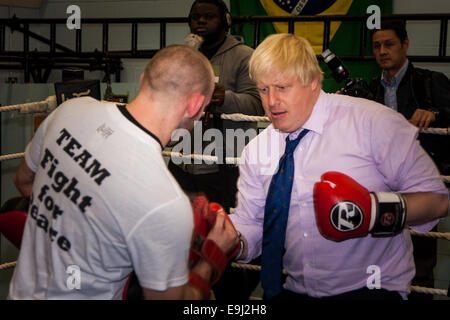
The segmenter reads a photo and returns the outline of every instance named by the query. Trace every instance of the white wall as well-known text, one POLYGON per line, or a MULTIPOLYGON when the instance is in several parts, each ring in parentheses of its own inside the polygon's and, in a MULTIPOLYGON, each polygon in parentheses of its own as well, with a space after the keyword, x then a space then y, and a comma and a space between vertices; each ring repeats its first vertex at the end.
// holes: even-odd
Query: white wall
POLYGON ((393 13, 398 14, 406 14, 429 13, 446 13, 450 12, 450 1, 446 0, 429 0, 425 1, 421 0, 393 0, 393 13))
MULTIPOLYGON (((439 22, 433 21, 410 21, 407 25, 408 36, 410 40, 410 47, 407 54, 414 55, 437 55, 439 48, 439 40, 440 26, 439 22)), ((393 13, 397 14, 434 13, 450 13, 450 0, 429 0, 425 1, 417 0, 393 0, 393 13)), ((450 79, 450 64, 446 63, 415 63, 417 66, 445 73, 450 79)), ((448 56, 450 53, 450 30, 448 30, 447 45, 446 51, 448 56)))

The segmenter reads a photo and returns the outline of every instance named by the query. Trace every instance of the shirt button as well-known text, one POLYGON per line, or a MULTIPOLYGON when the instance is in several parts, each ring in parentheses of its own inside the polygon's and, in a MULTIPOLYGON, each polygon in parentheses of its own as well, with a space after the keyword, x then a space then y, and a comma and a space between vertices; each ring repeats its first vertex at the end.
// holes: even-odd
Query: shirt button
POLYGON ((306 238, 307 238, 308 235, 305 231, 303 235, 305 239, 306 238))

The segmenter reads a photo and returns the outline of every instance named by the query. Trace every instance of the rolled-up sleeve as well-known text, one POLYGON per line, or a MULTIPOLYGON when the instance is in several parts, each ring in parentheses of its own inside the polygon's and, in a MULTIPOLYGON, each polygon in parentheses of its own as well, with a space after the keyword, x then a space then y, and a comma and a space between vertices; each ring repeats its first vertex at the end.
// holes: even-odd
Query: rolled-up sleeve
MULTIPOLYGON (((417 128, 409 124, 400 116, 394 114, 390 117, 386 117, 386 120, 391 122, 390 128, 397 128, 394 133, 385 131, 381 134, 372 136, 378 138, 373 140, 373 147, 380 151, 376 153, 375 160, 379 171, 385 178, 385 182, 393 191, 404 193, 430 192, 448 195, 448 191, 441 179, 439 171, 433 161, 420 145, 417 139, 417 128)), ((434 220, 425 224, 412 227, 415 231, 424 232, 431 230, 440 220, 434 220)))

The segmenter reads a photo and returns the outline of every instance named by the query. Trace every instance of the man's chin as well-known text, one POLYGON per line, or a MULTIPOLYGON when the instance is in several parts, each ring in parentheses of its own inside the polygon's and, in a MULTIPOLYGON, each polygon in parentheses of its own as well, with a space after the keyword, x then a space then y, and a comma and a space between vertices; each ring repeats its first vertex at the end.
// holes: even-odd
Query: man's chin
POLYGON ((391 69, 393 68, 393 64, 389 61, 385 61, 387 62, 383 62, 379 64, 382 69, 387 69, 385 70, 391 69))
POLYGON ((195 34, 203 38, 205 38, 206 35, 207 37, 207 32, 206 30, 202 31, 204 30, 200 31, 196 31, 195 34))

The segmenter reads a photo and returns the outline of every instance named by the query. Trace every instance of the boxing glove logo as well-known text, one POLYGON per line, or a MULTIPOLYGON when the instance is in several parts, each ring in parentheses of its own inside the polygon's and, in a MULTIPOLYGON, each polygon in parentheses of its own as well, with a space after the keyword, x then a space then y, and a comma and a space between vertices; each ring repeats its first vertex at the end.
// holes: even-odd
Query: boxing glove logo
POLYGON ((355 230, 359 228, 362 224, 364 219, 363 218, 362 210, 360 208, 356 203, 349 201, 342 201, 335 204, 332 208, 330 212, 330 220, 332 224, 335 229, 341 232, 347 232, 355 230))

